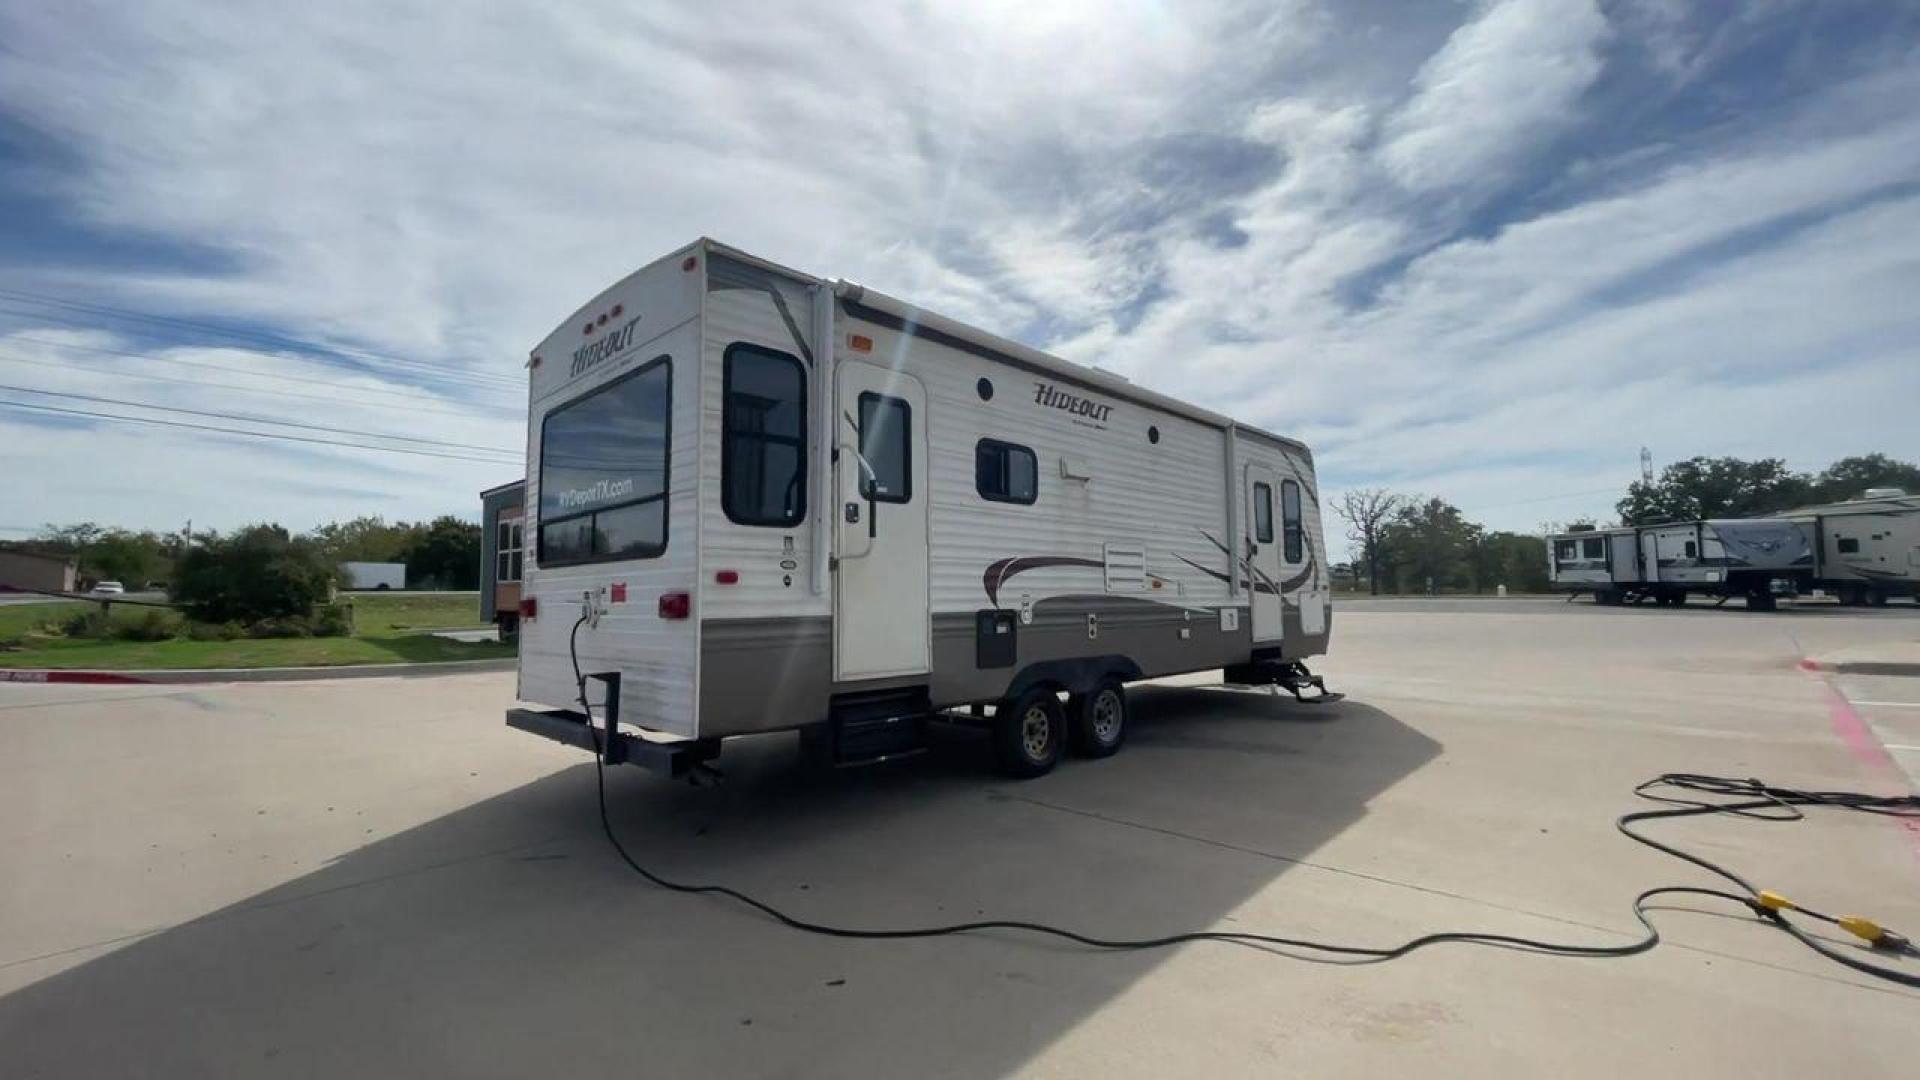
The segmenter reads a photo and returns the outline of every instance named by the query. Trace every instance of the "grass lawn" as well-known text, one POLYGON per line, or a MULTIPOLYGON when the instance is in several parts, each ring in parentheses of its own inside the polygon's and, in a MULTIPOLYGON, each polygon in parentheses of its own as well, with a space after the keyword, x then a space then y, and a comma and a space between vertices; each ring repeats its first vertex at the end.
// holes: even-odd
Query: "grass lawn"
MULTIPOLYGON (((76 602, 0 606, 0 642, 18 640, 21 648, 0 650, 0 667, 72 669, 157 669, 322 666, 371 663, 432 662, 504 658, 513 655, 513 648, 494 642, 456 642, 425 632, 431 629, 482 626, 476 594, 417 596, 395 594, 352 596, 357 633, 352 637, 203 641, 178 639, 156 642, 73 640, 30 633, 43 623, 67 618, 82 606, 76 602)), ((143 619, 146 608, 117 603, 111 610, 114 621, 143 619)))

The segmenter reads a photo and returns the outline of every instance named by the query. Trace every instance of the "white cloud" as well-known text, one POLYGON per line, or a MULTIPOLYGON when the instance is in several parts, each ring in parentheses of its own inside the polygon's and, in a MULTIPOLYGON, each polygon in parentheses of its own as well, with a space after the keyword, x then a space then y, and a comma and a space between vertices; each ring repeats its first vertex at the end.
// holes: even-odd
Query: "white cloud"
MULTIPOLYGON (((1837 74, 1820 95, 1682 143, 1573 151, 1611 118, 1591 115, 1611 40, 1640 33, 1694 84, 1711 83, 1715 52, 1650 3, 1611 26, 1592 4, 1513 0, 1466 9, 1464 25, 1406 45, 1343 25, 1344 5, 1134 4, 994 8, 958 3, 820 14, 773 3, 749 12, 591 1, 482 15, 372 1, 314 6, 114 5, 0 10, 0 110, 57 138, 76 167, 59 193, 99 228, 211 249, 230 266, 130 270, 11 266, 0 247, 0 284, 203 317, 247 318, 294 334, 446 366, 456 381, 429 395, 404 363, 351 374, 266 348, 162 352, 266 375, 173 374, 328 394, 275 376, 354 380, 356 402, 325 410, 340 426, 486 445, 518 443, 522 417, 476 411, 484 377, 518 380, 525 353, 566 311, 634 266, 703 232, 813 272, 840 275, 1314 442, 1327 484, 1384 482, 1436 492, 1507 527, 1608 509, 1610 496, 1530 502, 1623 482, 1643 441, 1663 459, 1707 452, 1784 454, 1806 467, 1858 449, 1920 456, 1910 414, 1919 327, 1907 316, 1920 274, 1907 254, 1920 219, 1897 187, 1920 172, 1920 127, 1907 105, 1920 90, 1912 64, 1837 74), (1356 45, 1407 59, 1391 83, 1343 78, 1356 45), (372 403, 420 401, 418 416, 372 403)), ((143 524, 281 517, 293 526, 366 510, 408 517, 467 508, 503 471, 487 466, 114 427, 54 428, 0 410, 0 467, 31 479, 0 525, 92 516, 143 524)), ((113 377, 0 363, 43 388, 302 418, 321 402, 127 379, 136 360, 35 346, 21 336, 146 353, 141 340, 22 327, 0 352, 108 369, 113 377)))
POLYGON ((1607 22, 1593 0, 1494 0, 1457 31, 1414 77, 1414 95, 1388 122, 1381 157, 1396 180, 1412 189, 1483 185, 1518 160, 1540 152, 1542 140, 1571 125, 1576 102, 1602 70, 1598 49, 1607 32, 1607 22))

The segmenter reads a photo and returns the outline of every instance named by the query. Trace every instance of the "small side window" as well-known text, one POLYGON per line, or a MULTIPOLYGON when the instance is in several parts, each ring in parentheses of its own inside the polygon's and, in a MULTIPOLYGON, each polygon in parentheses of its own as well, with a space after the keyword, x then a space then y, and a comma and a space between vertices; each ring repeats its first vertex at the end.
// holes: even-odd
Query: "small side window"
POLYGON ((497 523, 495 577, 496 583, 512 583, 520 581, 522 574, 523 544, 523 521, 519 518, 501 518, 497 523))
POLYGON ((1603 538, 1587 538, 1582 541, 1583 555, 1584 559, 1596 560, 1605 559, 1605 543, 1603 538))
POLYGON ((1257 481, 1253 487, 1253 511, 1256 541, 1263 544, 1272 543, 1274 539, 1272 513, 1271 487, 1265 483, 1257 481))
POLYGON ((911 426, 911 406, 904 400, 871 392, 863 392, 858 398, 859 420, 859 453, 870 471, 863 470, 860 487, 862 497, 878 502, 905 503, 912 499, 911 426))
POLYGON ((976 490, 981 497, 990 501, 1032 505, 1037 499, 1037 457, 1030 448, 993 439, 981 439, 976 446, 976 490))
POLYGON ((1290 564, 1300 563, 1304 557, 1304 531, 1301 508, 1301 492, 1298 483, 1286 479, 1281 487, 1282 540, 1284 561, 1290 564))
POLYGON ((1837 541, 1837 551, 1842 554, 1857 554, 1861 548, 1858 538, 1846 537, 1840 537, 1837 541))
POLYGON ((1577 542, 1573 540, 1558 540, 1555 545, 1556 559, 1561 562, 1573 562, 1577 557, 1577 542))

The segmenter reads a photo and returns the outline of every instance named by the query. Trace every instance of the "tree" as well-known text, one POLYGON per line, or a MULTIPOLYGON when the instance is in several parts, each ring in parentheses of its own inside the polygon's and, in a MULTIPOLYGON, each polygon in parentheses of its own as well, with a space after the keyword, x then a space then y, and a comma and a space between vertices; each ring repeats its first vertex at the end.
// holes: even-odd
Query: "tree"
POLYGON ((423 527, 422 536, 406 555, 409 582, 415 586, 433 586, 450 589, 470 590, 478 588, 482 545, 480 526, 448 514, 423 527))
POLYGON ((1545 592, 1549 590, 1546 543, 1542 537, 1503 531, 1486 533, 1477 549, 1475 586, 1478 591, 1504 584, 1511 590, 1521 592, 1545 592))
POLYGON ((166 541, 152 532, 137 533, 115 528, 101 535, 81 551, 81 567, 83 572, 95 580, 117 580, 137 589, 147 581, 167 576, 170 563, 166 541))
POLYGON ((1403 585, 1410 585, 1417 591, 1463 587, 1472 583, 1474 551, 1481 542, 1483 530, 1479 525, 1465 520, 1458 508, 1436 497, 1405 501, 1379 530, 1378 543, 1403 585))
POLYGON ((1382 553, 1380 543, 1381 530, 1403 503, 1403 497, 1383 489, 1355 489, 1344 492, 1332 509, 1348 524, 1347 539, 1359 547, 1359 562, 1366 567, 1370 594, 1379 594, 1382 553))
POLYGON ((346 522, 334 522, 315 528, 312 533, 314 540, 333 563, 352 561, 385 562, 406 562, 409 551, 420 542, 426 531, 426 526, 402 522, 390 524, 378 516, 362 516, 346 522))
POLYGON ((1816 502, 1830 502, 1857 499, 1869 488, 1882 487, 1898 488, 1910 494, 1920 494, 1920 466, 1891 458, 1882 452, 1840 459, 1821 472, 1813 481, 1810 499, 1816 502))
POLYGON ((295 538, 278 525, 258 525, 238 530, 224 537, 211 534, 182 554, 169 590, 174 601, 184 606, 195 619, 209 622, 250 621, 277 617, 304 616, 330 595, 334 577, 333 565, 310 537, 295 538))
POLYGON ((1807 476, 1790 471, 1782 459, 1772 458, 1750 461, 1729 457, 1715 458, 1697 457, 1666 466, 1657 482, 1635 481, 1617 506, 1623 525, 1638 525, 1705 518, 1750 516, 1776 512, 1806 502, 1813 487, 1807 476))

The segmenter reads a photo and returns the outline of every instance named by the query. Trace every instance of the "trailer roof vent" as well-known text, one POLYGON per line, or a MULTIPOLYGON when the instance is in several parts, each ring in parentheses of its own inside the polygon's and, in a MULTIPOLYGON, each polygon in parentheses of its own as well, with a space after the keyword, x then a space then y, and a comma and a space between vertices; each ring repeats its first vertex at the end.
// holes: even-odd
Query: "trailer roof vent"
POLYGON ((1874 487, 1866 489, 1863 495, 1864 499, 1900 498, 1906 495, 1903 489, 1896 487, 1874 487))

